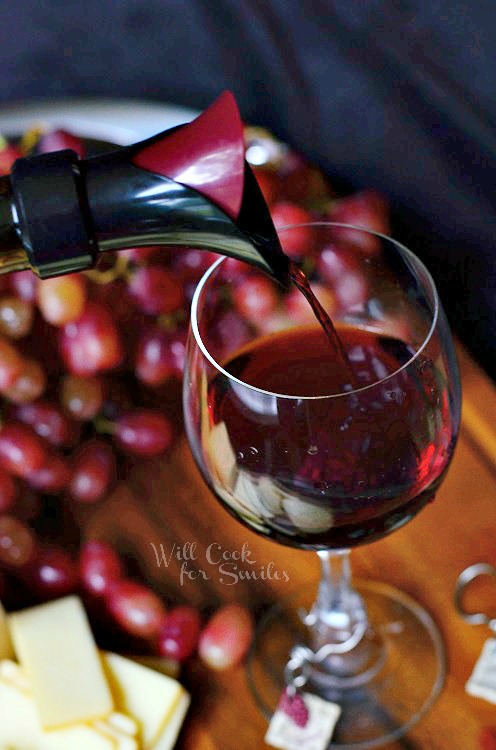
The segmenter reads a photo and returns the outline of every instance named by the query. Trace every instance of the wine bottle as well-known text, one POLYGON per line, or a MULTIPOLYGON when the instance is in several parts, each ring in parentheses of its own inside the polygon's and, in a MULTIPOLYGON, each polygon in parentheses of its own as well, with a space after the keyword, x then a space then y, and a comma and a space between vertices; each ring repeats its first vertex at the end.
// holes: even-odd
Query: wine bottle
POLYGON ((145 245, 167 245, 208 249, 243 260, 264 270, 283 283, 289 281, 289 263, 281 248, 266 205, 254 176, 244 158, 243 126, 235 100, 230 92, 224 92, 211 107, 191 123, 171 129, 144 141, 106 154, 83 160, 73 151, 67 150, 17 159, 9 176, 0 177, 0 274, 30 268, 43 279, 92 267, 101 252, 145 245))

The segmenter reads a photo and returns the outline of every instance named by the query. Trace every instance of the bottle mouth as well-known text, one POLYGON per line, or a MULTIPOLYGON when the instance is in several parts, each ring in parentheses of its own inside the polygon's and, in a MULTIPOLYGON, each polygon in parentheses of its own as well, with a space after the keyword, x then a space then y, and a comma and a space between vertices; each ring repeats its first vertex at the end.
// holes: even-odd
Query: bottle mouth
MULTIPOLYGON (((399 254, 411 265, 417 268, 425 279, 426 293, 432 300, 432 319, 428 330, 424 338, 408 360, 395 370, 384 377, 366 385, 358 388, 322 395, 297 395, 275 392, 257 387, 235 376, 223 367, 209 349, 201 336, 199 324, 199 307, 202 295, 208 282, 227 258, 222 256, 205 272, 196 289, 191 304, 190 324, 191 332, 197 345, 205 357, 217 371, 232 382, 264 397, 302 401, 318 401, 324 399, 348 398, 353 395, 362 393, 386 384, 412 366, 429 344, 438 323, 440 303, 435 283, 429 271, 420 259, 404 245, 386 235, 368 230, 349 224, 329 222, 313 222, 309 223, 287 226, 277 231, 281 232, 298 227, 322 227, 351 229, 361 233, 372 235, 393 245, 399 254)), ((373 330, 380 333, 377 328, 373 328, 365 323, 360 326, 363 330, 373 330)))

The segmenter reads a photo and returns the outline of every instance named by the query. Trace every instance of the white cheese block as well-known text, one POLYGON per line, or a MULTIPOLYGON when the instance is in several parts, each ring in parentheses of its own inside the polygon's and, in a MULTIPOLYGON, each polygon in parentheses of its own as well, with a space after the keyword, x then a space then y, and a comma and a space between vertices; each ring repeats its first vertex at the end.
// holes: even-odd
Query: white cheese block
POLYGON ((78 724, 73 726, 44 732, 42 740, 38 750, 72 750, 120 750, 118 743, 110 736, 102 733, 91 726, 82 724, 78 724))
POLYGON ((143 747, 147 750, 155 747, 155 743, 159 740, 169 722, 173 717, 182 697, 187 694, 183 687, 175 680, 119 655, 107 652, 102 655, 108 679, 112 689, 117 709, 134 717, 138 722, 141 728, 141 738, 143 747))
POLYGON ((150 655, 129 655, 127 658, 153 670, 161 673, 176 679, 180 675, 181 664, 177 661, 163 657, 150 655))
POLYGON ((160 735, 153 745, 151 750, 171 750, 175 745, 186 714, 190 704, 190 697, 188 693, 184 692, 180 697, 175 710, 169 721, 162 731, 160 735))
POLYGON ((39 714, 42 726, 46 729, 56 728, 79 721, 88 721, 106 716, 114 707, 111 694, 83 605, 77 596, 70 596, 10 615, 9 624, 16 654, 27 675, 39 714))
POLYGON ((5 659, 10 659, 14 658, 14 651, 9 628, 7 616, 3 607, 0 602, 0 660, 5 659))
POLYGON ((95 720, 91 726, 100 732, 105 737, 112 739, 116 744, 117 750, 138 750, 138 743, 135 737, 133 737, 128 734, 123 733, 104 720, 95 720))
POLYGON ((118 731, 124 734, 135 736, 138 734, 139 728, 137 723, 134 718, 120 712, 114 711, 107 715, 105 719, 105 722, 118 731))
MULTIPOLYGON (((105 737, 115 742, 118 750, 138 750, 138 744, 136 738, 138 731, 137 722, 130 716, 114 711, 107 715, 106 720, 96 720, 90 724, 92 729, 96 730, 105 737)), ((3 660, 0 664, 0 679, 8 683, 14 688, 24 693, 31 699, 30 687, 28 679, 20 665, 10 660, 3 660)), ((66 730, 49 730, 41 741, 45 743, 49 740, 57 745, 80 736, 85 740, 88 736, 87 727, 79 725, 77 733, 74 725, 70 729, 74 729, 68 737, 66 730)), ((38 717, 36 714, 37 733, 42 732, 38 717)))
MULTIPOLYGON (((11 660, 4 660, 0 662, 0 679, 10 683, 15 687, 31 695, 31 691, 29 681, 23 669, 18 663, 11 660)), ((132 717, 117 711, 113 711, 106 716, 104 721, 112 728, 123 734, 134 736, 138 735, 138 724, 132 717)))
POLYGON ((26 692, 31 693, 29 681, 25 673, 18 663, 8 659, 0 662, 0 679, 10 682, 17 688, 26 692))
POLYGON ((13 684, 0 680, 0 747, 4 745, 24 750, 119 750, 115 741, 111 738, 102 734, 90 726, 80 724, 62 729, 46 732, 41 727, 35 705, 29 693, 19 689, 13 684))

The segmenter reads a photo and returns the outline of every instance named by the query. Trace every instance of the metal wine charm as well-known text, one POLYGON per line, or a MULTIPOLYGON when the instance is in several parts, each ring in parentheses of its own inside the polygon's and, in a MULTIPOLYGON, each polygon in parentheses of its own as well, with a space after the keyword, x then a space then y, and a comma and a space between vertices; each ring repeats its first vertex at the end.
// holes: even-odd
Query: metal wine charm
MULTIPOLYGON (((468 693, 492 703, 496 703, 496 637, 490 637, 484 644, 482 651, 470 677, 466 684, 465 688, 468 693)), ((468 567, 459 575, 456 585, 454 599, 458 614, 469 623, 475 625, 487 625, 494 634, 496 634, 496 619, 483 612, 471 612, 466 609, 463 603, 464 595, 468 587, 474 580, 483 575, 496 578, 496 567, 486 563, 477 563, 468 567)))

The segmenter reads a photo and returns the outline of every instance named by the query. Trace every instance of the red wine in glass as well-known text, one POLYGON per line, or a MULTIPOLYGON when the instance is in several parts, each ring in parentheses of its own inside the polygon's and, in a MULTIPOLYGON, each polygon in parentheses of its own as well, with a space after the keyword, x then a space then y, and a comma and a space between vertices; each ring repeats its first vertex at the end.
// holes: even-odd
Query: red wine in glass
POLYGON ((401 370, 414 353, 407 343, 372 331, 346 326, 337 326, 337 335, 345 354, 345 362, 330 349, 325 333, 317 326, 307 326, 256 339, 223 364, 232 376, 269 394, 250 392, 249 402, 234 382, 220 375, 213 378, 208 389, 208 406, 214 422, 229 424, 229 437, 247 497, 241 499, 238 517, 243 521, 243 505, 266 535, 286 544, 316 549, 345 548, 377 539, 411 519, 433 496, 451 459, 457 429, 449 421, 447 403, 441 429, 432 430, 433 413, 437 408, 436 371, 428 355, 419 354, 413 365, 401 370), (342 394, 342 385, 349 381, 349 366, 354 371, 355 392, 342 394), (424 439, 430 428, 433 439, 424 439), (315 398, 298 401, 298 396, 315 398))

